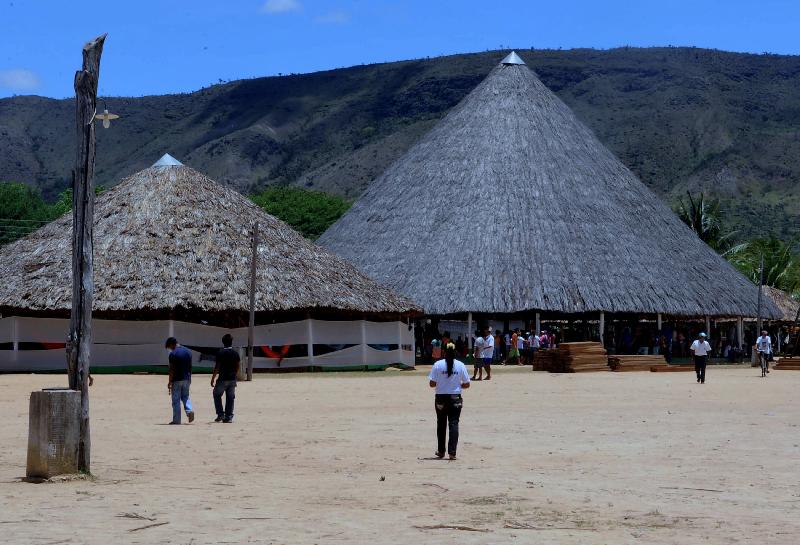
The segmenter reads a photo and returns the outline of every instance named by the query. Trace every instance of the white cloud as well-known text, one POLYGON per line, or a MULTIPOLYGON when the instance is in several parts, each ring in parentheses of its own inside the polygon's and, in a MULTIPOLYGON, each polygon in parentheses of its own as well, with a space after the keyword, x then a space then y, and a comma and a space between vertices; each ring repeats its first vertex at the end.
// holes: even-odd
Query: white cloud
POLYGON ((0 88, 4 88, 13 91, 32 91, 38 88, 41 82, 38 76, 32 71, 24 69, 10 69, 8 70, 0 70, 0 88))
POLYGON ((300 3, 296 0, 267 0, 263 6, 261 11, 267 13, 273 14, 290 12, 299 10, 301 7, 300 3))
POLYGON ((335 10, 323 15, 315 18, 314 21, 321 24, 344 24, 350 21, 350 14, 346 12, 339 10, 335 10))

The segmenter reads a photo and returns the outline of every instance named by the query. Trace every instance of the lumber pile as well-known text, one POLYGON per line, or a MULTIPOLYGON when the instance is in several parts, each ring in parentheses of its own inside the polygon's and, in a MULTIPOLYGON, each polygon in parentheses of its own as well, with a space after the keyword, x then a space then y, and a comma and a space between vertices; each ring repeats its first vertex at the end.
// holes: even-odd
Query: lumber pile
POLYGON ((553 373, 568 373, 581 372, 608 371, 607 354, 601 343, 595 342, 576 342, 572 343, 561 343, 556 349, 541 349, 536 352, 533 363, 533 371, 547 371, 553 373))
POLYGON ((564 371, 561 372, 585 372, 608 371, 607 353, 602 344, 598 342, 567 342, 559 344, 558 349, 564 371))
POLYGON ((650 368, 650 372, 694 372, 695 369, 693 365, 665 365, 660 364, 656 365, 652 365, 650 368))
POLYGON ((773 367, 773 369, 782 370, 800 370, 800 357, 781 357, 773 367))
POLYGON ((533 363, 533 371, 561 372, 556 370, 556 369, 560 368, 560 364, 559 351, 556 349, 540 349, 535 352, 533 363))
POLYGON ((666 370, 669 366, 662 355, 614 355, 608 357, 607 365, 614 371, 619 372, 646 371, 659 371, 666 370))

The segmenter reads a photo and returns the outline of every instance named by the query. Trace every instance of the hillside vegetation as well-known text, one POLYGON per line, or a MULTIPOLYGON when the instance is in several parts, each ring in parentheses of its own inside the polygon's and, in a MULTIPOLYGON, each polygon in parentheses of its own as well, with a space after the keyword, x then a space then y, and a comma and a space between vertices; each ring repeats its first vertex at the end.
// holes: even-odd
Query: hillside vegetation
MULTIPOLYGON (((109 108, 123 117, 108 130, 98 130, 97 182, 110 187, 124 176, 150 165, 165 152, 243 192, 255 193, 270 185, 289 185, 320 190, 351 199, 481 81, 506 52, 489 52, 355 67, 315 73, 237 81, 186 94, 132 98, 107 98, 109 108)), ((690 48, 619 49, 609 50, 519 50, 520 55, 626 165, 671 205, 689 190, 720 198, 723 221, 746 238, 767 233, 787 240, 799 232, 800 210, 800 57, 740 54, 690 48)), ((30 183, 51 201, 67 186, 73 161, 74 117, 72 101, 27 96, 0 100, 0 180, 30 183)))

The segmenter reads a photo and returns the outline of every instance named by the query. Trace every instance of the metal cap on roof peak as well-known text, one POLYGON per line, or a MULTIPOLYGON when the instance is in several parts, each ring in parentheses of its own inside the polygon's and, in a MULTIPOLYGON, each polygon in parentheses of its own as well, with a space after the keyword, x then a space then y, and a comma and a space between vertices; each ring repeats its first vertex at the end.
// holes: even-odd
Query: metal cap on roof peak
POLYGON ((501 64, 506 65, 525 65, 525 62, 519 57, 515 51, 510 52, 501 62, 501 64))
POLYGON ((152 165, 152 167, 159 167, 178 166, 182 166, 183 164, 168 153, 165 153, 157 162, 152 165))

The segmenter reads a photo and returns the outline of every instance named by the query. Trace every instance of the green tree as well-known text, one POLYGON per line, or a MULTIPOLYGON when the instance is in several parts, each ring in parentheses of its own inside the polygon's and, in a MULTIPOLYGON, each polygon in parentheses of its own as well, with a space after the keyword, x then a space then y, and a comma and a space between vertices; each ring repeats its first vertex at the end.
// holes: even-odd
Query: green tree
POLYGON ((0 245, 9 243, 30 233, 50 221, 50 207, 42 198, 40 193, 26 184, 12 183, 0 183, 0 245))
POLYGON ((764 284, 792 293, 800 292, 800 256, 794 251, 797 241, 786 242, 773 237, 754 239, 733 247, 725 254, 729 261, 738 269, 755 283, 759 283, 761 258, 763 254, 764 260, 764 284))
POLYGON ((340 197, 317 191, 280 186, 268 188, 258 194, 251 196, 251 200, 270 214, 275 216, 288 224, 304 236, 313 240, 317 238, 349 209, 352 203, 340 197))
POLYGON ((720 217, 720 203, 718 199, 707 200, 702 191, 696 199, 687 191, 688 203, 683 200, 679 201, 676 211, 681 220, 689 226, 697 235, 703 241, 715 250, 721 253, 731 247, 731 240, 735 232, 724 233, 720 217))
MULTIPOLYGON (((68 188, 59 194, 58 199, 52 204, 46 203, 38 191, 24 184, 11 182, 7 183, 0 183, 0 246, 12 242, 36 230, 44 225, 70 211, 72 207, 72 189, 68 188)), ((94 192, 98 195, 105 191, 104 186, 97 186, 94 192)))

